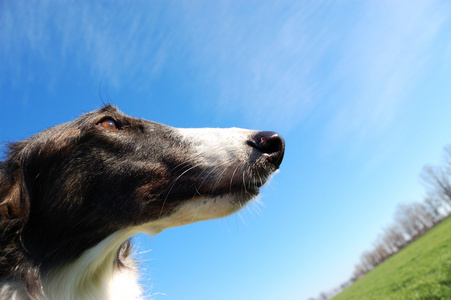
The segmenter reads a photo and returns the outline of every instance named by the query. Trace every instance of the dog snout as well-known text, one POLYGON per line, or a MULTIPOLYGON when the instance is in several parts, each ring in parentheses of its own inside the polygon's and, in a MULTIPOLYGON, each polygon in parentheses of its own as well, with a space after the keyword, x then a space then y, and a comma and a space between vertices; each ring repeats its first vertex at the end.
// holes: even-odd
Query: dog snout
POLYGON ((270 131, 262 131, 254 135, 252 139, 247 143, 251 146, 257 150, 265 156, 269 162, 278 169, 283 159, 285 148, 285 141, 278 133, 270 131))

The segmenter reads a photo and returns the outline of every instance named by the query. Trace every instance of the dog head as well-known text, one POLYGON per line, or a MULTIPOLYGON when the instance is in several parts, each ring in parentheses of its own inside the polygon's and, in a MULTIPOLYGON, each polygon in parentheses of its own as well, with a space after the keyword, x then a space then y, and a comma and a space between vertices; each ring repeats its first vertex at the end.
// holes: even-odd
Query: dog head
POLYGON ((46 130, 24 141, 12 145, 7 159, 1 163, 0 208, 3 227, 10 220, 23 220, 23 226, 20 230, 23 245, 39 261, 53 262, 72 259, 110 234, 121 229, 132 227, 154 234, 164 229, 193 222, 226 216, 242 208, 247 202, 258 194, 260 188, 274 171, 278 169, 284 154, 284 141, 277 133, 254 131, 234 128, 228 129, 180 129, 125 115, 113 106, 107 106, 99 110, 88 113, 73 121, 46 130))

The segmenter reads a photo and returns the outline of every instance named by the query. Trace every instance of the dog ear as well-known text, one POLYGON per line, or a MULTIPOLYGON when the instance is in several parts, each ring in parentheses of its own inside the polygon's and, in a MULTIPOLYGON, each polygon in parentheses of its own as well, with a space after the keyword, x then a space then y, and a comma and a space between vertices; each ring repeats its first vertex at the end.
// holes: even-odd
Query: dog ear
POLYGON ((5 170, 0 171, 0 213, 1 219, 5 220, 10 219, 16 219, 25 218, 28 216, 30 205, 29 195, 24 178, 23 172, 21 168, 16 168, 11 175, 6 174, 5 170))

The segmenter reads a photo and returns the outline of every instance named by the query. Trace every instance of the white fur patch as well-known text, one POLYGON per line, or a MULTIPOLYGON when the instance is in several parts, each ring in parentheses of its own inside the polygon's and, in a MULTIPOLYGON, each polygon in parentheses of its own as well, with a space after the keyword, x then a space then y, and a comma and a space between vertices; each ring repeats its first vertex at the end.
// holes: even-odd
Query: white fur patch
POLYGON ((30 300, 30 298, 25 289, 21 283, 13 282, 9 282, 1 286, 0 291, 0 299, 11 300, 30 300))
POLYGON ((185 141, 193 147, 192 156, 196 162, 210 166, 224 166, 222 165, 238 161, 246 161, 250 147, 245 144, 250 139, 252 135, 256 134, 256 131, 237 128, 229 128, 225 129, 221 128, 204 128, 194 129, 176 128, 175 130, 180 134, 185 141))
POLYGON ((59 269, 52 272, 48 277, 44 278, 44 290, 45 294, 49 300, 56 299, 80 299, 93 300, 110 299, 114 300, 127 299, 140 299, 142 291, 137 282, 138 276, 136 272, 135 264, 131 258, 126 263, 126 268, 117 268, 115 262, 118 250, 121 244, 130 237, 139 232, 135 227, 127 230, 121 230, 111 235, 94 247, 88 250, 79 258, 75 261, 59 269))

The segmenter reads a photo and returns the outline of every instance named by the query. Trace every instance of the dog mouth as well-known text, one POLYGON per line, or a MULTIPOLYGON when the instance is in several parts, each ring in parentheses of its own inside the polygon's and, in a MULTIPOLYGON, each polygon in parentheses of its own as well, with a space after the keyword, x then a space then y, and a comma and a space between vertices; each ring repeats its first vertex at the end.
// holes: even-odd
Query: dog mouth
POLYGON ((265 184, 267 180, 262 179, 258 180, 251 179, 249 180, 244 180, 241 183, 227 184, 220 185, 220 184, 213 185, 212 187, 206 187, 202 189, 196 189, 196 196, 203 197, 214 198, 229 197, 233 197, 236 201, 240 203, 244 203, 257 196, 260 192, 261 187, 265 184))
POLYGON ((213 174, 212 172, 200 171, 210 176, 199 176, 194 172, 183 178, 179 184, 175 184, 169 193, 169 198, 184 199, 187 201, 201 198, 218 200, 227 198, 230 203, 242 205, 259 195, 261 189, 279 170, 266 166, 257 168, 255 165, 250 167, 248 166, 237 167, 213 174))
POLYGON ((251 198, 256 196, 259 194, 261 185, 253 185, 249 186, 225 187, 215 189, 208 192, 198 194, 201 196, 217 197, 233 195, 244 196, 248 196, 251 198))

